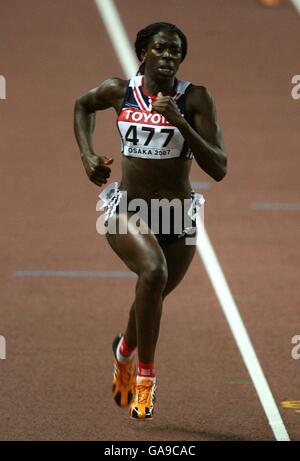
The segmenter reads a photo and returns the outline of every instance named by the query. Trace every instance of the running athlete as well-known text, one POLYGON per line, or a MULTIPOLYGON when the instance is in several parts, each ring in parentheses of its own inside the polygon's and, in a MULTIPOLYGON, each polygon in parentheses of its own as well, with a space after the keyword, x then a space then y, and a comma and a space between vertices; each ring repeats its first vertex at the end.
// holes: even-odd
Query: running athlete
POLYGON ((182 281, 195 253, 195 244, 186 244, 186 236, 195 226, 196 211, 203 202, 203 197, 192 190, 189 180, 189 175, 193 157, 202 170, 217 181, 223 180, 227 170, 227 158, 220 129, 217 123, 214 100, 206 88, 176 78, 177 71, 187 52, 186 36, 174 25, 162 22, 152 24, 138 32, 135 44, 136 54, 141 63, 137 75, 128 80, 112 77, 77 99, 75 106, 75 133, 84 167, 90 180, 98 186, 106 184, 111 172, 112 158, 95 154, 92 142, 96 111, 114 108, 117 114, 117 121, 122 143, 122 178, 120 183, 109 184, 100 195, 105 206, 106 237, 112 249, 138 277, 134 298, 125 332, 117 336, 113 342, 114 363, 113 394, 116 403, 121 407, 129 406, 130 417, 143 420, 152 418, 157 382, 154 361, 164 298, 182 281), (157 228, 152 212, 138 220, 133 210, 121 206, 125 191, 127 195, 127 203, 134 199, 142 200, 151 208, 152 199, 183 202, 187 200, 190 204, 188 211, 193 225, 176 227, 174 212, 169 214, 170 228, 168 233, 164 232, 160 222, 157 228), (120 232, 120 226, 125 226, 127 232, 120 232))

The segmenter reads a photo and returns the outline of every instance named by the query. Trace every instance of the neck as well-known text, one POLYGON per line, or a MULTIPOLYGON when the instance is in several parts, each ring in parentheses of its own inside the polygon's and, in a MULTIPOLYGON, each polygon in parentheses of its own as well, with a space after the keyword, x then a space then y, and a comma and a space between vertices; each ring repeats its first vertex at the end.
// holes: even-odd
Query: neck
POLYGON ((175 77, 171 78, 170 80, 158 81, 148 74, 144 74, 144 87, 146 92, 152 95, 156 95, 159 93, 157 92, 162 92, 163 95, 167 95, 171 94, 175 84, 175 77))

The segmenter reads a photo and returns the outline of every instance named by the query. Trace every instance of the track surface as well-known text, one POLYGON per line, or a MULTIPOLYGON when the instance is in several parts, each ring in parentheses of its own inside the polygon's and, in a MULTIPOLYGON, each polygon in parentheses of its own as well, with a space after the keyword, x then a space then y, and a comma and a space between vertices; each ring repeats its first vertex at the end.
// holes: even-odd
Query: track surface
MULTIPOLYGON (((156 417, 150 424, 138 424, 116 407, 110 396, 112 363, 111 342, 116 333, 123 330, 134 291, 135 279, 129 278, 15 277, 15 270, 127 270, 95 230, 97 189, 85 177, 72 131, 73 102, 77 96, 110 76, 123 75, 95 6, 91 0, 12 0, 1 4, 0 73, 7 79, 7 101, 0 101, 2 174, 0 200, 2 215, 0 241, 2 258, 1 271, 1 333, 7 341, 7 360, 0 360, 0 440, 275 440, 271 430, 198 255, 181 285, 166 299, 156 359, 159 383, 156 417)), ((117 5, 132 42, 137 30, 156 20, 174 22, 187 33, 190 52, 180 71, 180 77, 207 86, 214 95, 229 157, 229 174, 222 183, 215 183, 194 164, 191 177, 192 181, 210 181, 211 189, 203 192, 206 198, 205 220, 206 226, 292 441, 300 439, 300 414, 280 406, 283 400, 300 400, 300 362, 291 358, 291 338, 299 332, 299 211, 257 211, 250 206, 255 202, 299 203, 299 102, 291 99, 291 76, 300 73, 297 58, 300 54, 300 17, 287 0, 276 11, 260 7, 255 0, 197 0, 142 3, 137 0, 119 1, 117 5)), ((95 143, 98 152, 112 154, 114 158, 112 180, 120 180, 119 142, 113 112, 98 113, 95 143)))

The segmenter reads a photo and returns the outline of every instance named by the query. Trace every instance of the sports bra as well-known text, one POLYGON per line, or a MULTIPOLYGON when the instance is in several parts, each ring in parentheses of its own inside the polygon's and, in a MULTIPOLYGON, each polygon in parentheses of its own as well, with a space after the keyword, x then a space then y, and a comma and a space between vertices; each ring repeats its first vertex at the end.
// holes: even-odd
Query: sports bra
MULTIPOLYGON (((170 124, 163 115, 156 112, 152 112, 152 104, 158 97, 147 94, 144 88, 144 75, 139 75, 130 79, 125 97, 118 115, 117 122, 118 129, 121 137, 121 151, 123 155, 130 157, 135 157, 149 159, 167 159, 176 157, 180 157, 184 159, 193 159, 193 154, 187 143, 184 139, 178 128, 170 124)), ((186 90, 191 83, 184 80, 176 80, 173 95, 173 99, 182 115, 186 118, 185 106, 186 90)))

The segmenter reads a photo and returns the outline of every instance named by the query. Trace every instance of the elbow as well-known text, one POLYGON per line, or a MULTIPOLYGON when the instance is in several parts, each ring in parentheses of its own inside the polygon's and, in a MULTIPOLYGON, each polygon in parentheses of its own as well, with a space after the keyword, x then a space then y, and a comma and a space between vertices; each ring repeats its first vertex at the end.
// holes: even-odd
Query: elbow
POLYGON ((219 174, 214 175, 214 177, 212 178, 214 178, 216 182, 220 182, 225 177, 227 173, 227 167, 223 167, 218 173, 219 174))
POLYGON ((219 167, 217 172, 216 173, 213 177, 215 180, 215 181, 220 182, 226 176, 227 172, 227 158, 225 157, 222 163, 219 167))
POLYGON ((73 119, 74 127, 75 129, 79 115, 81 112, 80 107, 81 107, 80 103, 77 98, 74 105, 73 115, 73 119))
POLYGON ((80 95, 75 101, 74 107, 74 111, 75 113, 82 112, 88 113, 93 112, 87 105, 83 100, 83 99, 80 95))
POLYGON ((82 103, 81 105, 80 97, 75 100, 74 109, 75 114, 78 110, 79 111, 83 109, 82 103))
POLYGON ((75 100, 74 109, 74 113, 73 111, 74 117, 74 123, 76 124, 80 119, 85 118, 83 119, 88 118, 95 115, 95 112, 85 105, 83 103, 81 97, 80 97, 75 100))
POLYGON ((81 105, 79 101, 79 97, 78 99, 76 99, 74 106, 74 112, 73 110, 74 116, 74 124, 78 115, 81 111, 81 105))

